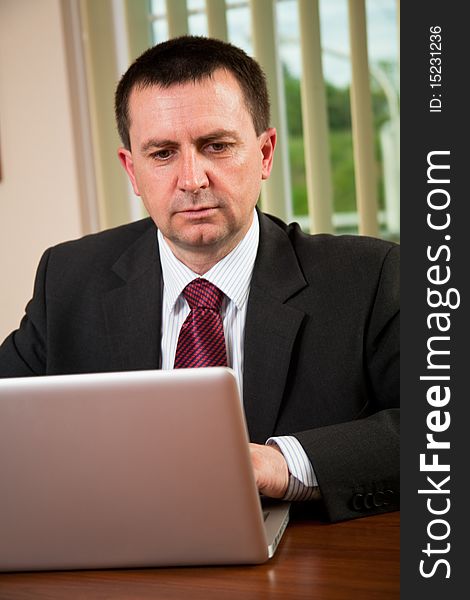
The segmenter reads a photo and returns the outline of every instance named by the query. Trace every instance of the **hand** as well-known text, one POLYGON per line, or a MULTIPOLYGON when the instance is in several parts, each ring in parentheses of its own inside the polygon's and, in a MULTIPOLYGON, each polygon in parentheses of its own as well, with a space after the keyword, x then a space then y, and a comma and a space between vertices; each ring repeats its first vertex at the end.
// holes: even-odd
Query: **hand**
POLYGON ((279 449, 275 446, 269 446, 250 443, 250 449, 252 462, 257 486, 260 493, 273 498, 282 498, 285 494, 287 490, 289 481, 289 473, 286 461, 279 449))

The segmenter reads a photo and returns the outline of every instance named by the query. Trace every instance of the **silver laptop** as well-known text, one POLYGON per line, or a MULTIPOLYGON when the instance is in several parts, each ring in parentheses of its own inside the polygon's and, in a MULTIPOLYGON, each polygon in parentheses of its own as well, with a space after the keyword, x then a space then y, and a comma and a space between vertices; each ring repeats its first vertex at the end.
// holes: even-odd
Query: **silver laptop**
POLYGON ((10 571, 262 563, 272 556, 288 522, 289 503, 273 502, 264 511, 252 472, 245 420, 233 371, 228 368, 213 368, 0 379, 0 571, 10 571))

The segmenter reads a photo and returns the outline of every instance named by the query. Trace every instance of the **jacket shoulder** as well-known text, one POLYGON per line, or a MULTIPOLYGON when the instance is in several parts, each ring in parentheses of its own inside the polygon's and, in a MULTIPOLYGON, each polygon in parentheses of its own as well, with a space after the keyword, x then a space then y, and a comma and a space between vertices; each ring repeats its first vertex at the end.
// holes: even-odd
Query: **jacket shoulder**
POLYGON ((361 235, 313 234, 310 234, 303 231, 297 222, 287 224, 277 217, 265 214, 266 217, 287 235, 293 247, 300 252, 304 252, 311 256, 314 252, 317 258, 324 256, 332 259, 339 256, 342 260, 348 254, 352 254, 352 258, 356 260, 358 256, 364 257, 371 256, 382 256, 387 255, 390 251, 399 255, 399 245, 395 242, 369 236, 361 235))
POLYGON ((78 280, 88 286, 98 288, 107 287, 111 277, 111 285, 118 275, 119 265, 128 261, 134 266, 134 272, 138 273, 146 268, 149 263, 153 264, 157 255, 157 247, 156 228, 151 218, 141 220, 85 236, 81 238, 61 243, 51 248, 45 253, 48 277, 49 282, 54 282, 50 289, 54 289, 56 293, 65 293, 71 289, 76 289, 78 280))
POLYGON ((118 250, 127 248, 134 241, 150 230, 156 230, 155 226, 151 218, 147 218, 101 231, 96 233, 88 234, 79 238, 59 243, 50 249, 55 253, 76 253, 80 251, 89 253, 95 251, 102 252, 108 249, 114 253, 118 250))
POLYGON ((270 215, 265 215, 269 221, 282 235, 287 236, 305 278, 308 282, 323 280, 330 286, 339 279, 342 286, 357 286, 363 283, 366 287, 382 273, 384 268, 391 273, 396 285, 398 285, 400 246, 395 242, 373 237, 360 235, 310 234, 303 231, 298 223, 287 224, 278 218, 270 215))

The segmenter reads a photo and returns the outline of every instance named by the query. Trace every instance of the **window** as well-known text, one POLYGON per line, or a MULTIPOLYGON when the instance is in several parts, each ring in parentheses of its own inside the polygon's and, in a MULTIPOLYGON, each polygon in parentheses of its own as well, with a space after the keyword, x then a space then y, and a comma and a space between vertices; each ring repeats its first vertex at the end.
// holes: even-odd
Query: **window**
MULTIPOLYGON (((368 52, 374 141, 374 160, 370 167, 376 175, 379 230, 380 236, 397 240, 399 236, 399 114, 398 31, 396 0, 370 0, 366 3, 368 52)), ((355 166, 350 102, 351 70, 347 0, 319 0, 319 7, 323 70, 327 107, 329 154, 331 173, 333 216, 333 230, 339 233, 360 231, 355 184, 355 166)), ((301 102, 301 85, 303 70, 310 67, 302 64, 298 0, 274 0, 275 10, 277 45, 281 64, 285 102, 281 103, 288 132, 288 173, 291 198, 288 216, 299 222, 306 231, 310 228, 305 162, 304 131, 301 102)), ((185 32, 196 35, 209 35, 205 0, 169 0, 151 0, 153 34, 155 44, 169 38, 167 3, 171 8, 171 18, 178 20, 179 33, 185 32)), ((248 0, 225 0, 228 40, 253 55, 252 14, 248 0)))

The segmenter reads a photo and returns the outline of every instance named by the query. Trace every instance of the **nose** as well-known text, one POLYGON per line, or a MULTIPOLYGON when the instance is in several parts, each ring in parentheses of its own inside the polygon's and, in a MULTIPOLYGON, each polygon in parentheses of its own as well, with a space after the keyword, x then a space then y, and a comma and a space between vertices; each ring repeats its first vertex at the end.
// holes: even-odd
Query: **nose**
POLYGON ((209 181, 205 166, 204 157, 199 156, 195 148, 181 153, 180 166, 178 177, 178 188, 183 191, 194 193, 202 189, 206 189, 209 185, 209 181))

